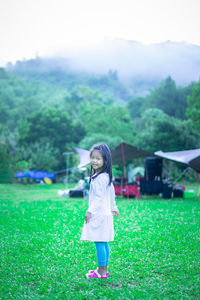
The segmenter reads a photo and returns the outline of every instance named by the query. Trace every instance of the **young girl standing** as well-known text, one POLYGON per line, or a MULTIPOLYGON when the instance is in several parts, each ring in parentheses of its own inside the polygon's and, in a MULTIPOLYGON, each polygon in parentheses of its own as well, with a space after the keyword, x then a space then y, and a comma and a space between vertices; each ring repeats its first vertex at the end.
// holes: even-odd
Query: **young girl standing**
POLYGON ((82 232, 81 240, 93 241, 94 243, 95 241, 98 266, 97 270, 91 270, 86 275, 87 278, 108 278, 108 267, 109 257, 110 251, 108 243, 109 241, 113 241, 114 237, 113 220, 113 215, 119 216, 119 212, 115 202, 115 194, 114 187, 112 183, 112 169, 111 154, 108 146, 104 144, 100 144, 93 147, 90 153, 91 163, 90 192, 89 190, 89 207, 86 213, 85 217, 85 221, 82 232))

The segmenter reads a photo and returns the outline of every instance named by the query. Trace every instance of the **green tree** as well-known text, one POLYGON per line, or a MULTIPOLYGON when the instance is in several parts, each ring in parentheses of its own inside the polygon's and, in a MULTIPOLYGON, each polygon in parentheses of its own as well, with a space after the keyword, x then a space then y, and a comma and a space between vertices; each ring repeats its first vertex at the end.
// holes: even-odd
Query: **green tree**
POLYGON ((188 104, 187 115, 190 121, 191 128, 200 136, 200 80, 199 82, 193 85, 192 93, 188 98, 188 104))
POLYGON ((133 119, 136 118, 140 117, 141 113, 141 109, 143 104, 145 100, 146 99, 142 97, 139 97, 135 98, 128 102, 127 107, 128 111, 129 109, 130 114, 133 119))
POLYGON ((6 124, 9 129, 14 130, 19 120, 27 117, 27 116, 35 111, 45 109, 50 106, 58 106, 63 108, 64 100, 64 96, 66 95, 66 91, 46 84, 35 81, 31 81, 27 82, 22 79, 7 72, 4 69, 0 68, 0 124, 6 124))
POLYGON ((97 133, 93 133, 89 135, 84 137, 79 144, 79 147, 87 150, 91 149, 91 147, 95 144, 100 143, 104 143, 108 145, 111 150, 115 148, 121 141, 121 138, 117 136, 109 136, 102 134, 97 133))
POLYGON ((195 148, 196 142, 196 138, 191 132, 188 125, 188 121, 178 119, 171 117, 166 114, 161 110, 157 109, 148 109, 143 114, 141 123, 143 127, 139 132, 136 139, 138 146, 147 150, 152 151, 156 151, 160 150, 165 151, 178 151, 190 149, 195 148))
POLYGON ((181 119, 187 119, 187 115, 186 113, 188 105, 188 103, 187 99, 192 93, 192 89, 194 84, 193 83, 185 87, 178 87, 177 90, 177 100, 175 110, 175 117, 181 119))
POLYGON ((84 108, 85 105, 93 106, 94 105, 99 105, 99 106, 112 104, 113 103, 108 103, 108 100, 103 99, 98 91, 95 90, 95 91, 86 86, 76 86, 71 92, 65 96, 65 108, 70 115, 75 119, 79 119, 79 116, 84 108))
POLYGON ((7 150, 5 146, 5 144, 1 144, 0 142, 0 183, 12 183, 13 176, 12 167, 11 157, 9 152, 7 152, 7 150))
POLYGON ((29 117, 28 117, 26 121, 23 121, 24 125, 23 124, 19 124, 24 126, 19 127, 22 130, 19 133, 19 141, 22 145, 26 145, 35 143, 45 138, 47 143, 48 141, 53 147, 57 148, 61 152, 66 151, 67 144, 75 143, 76 144, 84 137, 85 133, 83 128, 80 123, 75 123, 67 113, 57 108, 49 108, 43 111, 38 111, 34 113, 29 117))
POLYGON ((12 183, 15 169, 14 163, 15 147, 15 141, 13 137, 5 126, 0 125, 0 183, 12 183))
POLYGON ((185 113, 187 108, 187 97, 191 92, 191 86, 189 86, 185 88, 180 88, 182 87, 177 88, 176 85, 175 81, 169 76, 167 79, 162 82, 161 83, 158 87, 151 91, 149 95, 148 95, 143 103, 143 105, 142 109, 144 110, 148 108, 156 108, 160 109, 170 116, 182 119, 185 119, 186 117, 185 113))
POLYGON ((127 109, 118 106, 94 105, 91 106, 86 100, 80 106, 80 112, 79 116, 88 137, 91 134, 96 133, 101 134, 112 137, 118 137, 121 141, 125 141, 131 143, 133 139, 134 131, 134 125, 132 121, 129 113, 127 109))
POLYGON ((34 171, 40 170, 49 172, 54 171, 58 168, 59 162, 59 151, 48 143, 46 143, 44 139, 43 143, 40 139, 40 142, 36 142, 28 145, 28 147, 21 146, 21 147, 17 149, 17 152, 15 160, 18 167, 24 163, 26 162, 25 166, 29 168, 27 169, 36 170, 34 171))

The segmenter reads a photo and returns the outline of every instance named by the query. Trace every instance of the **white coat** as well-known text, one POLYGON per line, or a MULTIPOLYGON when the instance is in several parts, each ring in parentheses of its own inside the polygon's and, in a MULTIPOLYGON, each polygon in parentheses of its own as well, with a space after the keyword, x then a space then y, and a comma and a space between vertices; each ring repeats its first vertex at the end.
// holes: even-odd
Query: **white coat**
POLYGON ((103 242, 113 241, 114 237, 113 218, 112 211, 117 211, 118 209, 115 202, 115 193, 113 184, 109 185, 109 175, 106 173, 102 173, 95 178, 91 180, 89 194, 89 205, 88 212, 92 213, 89 223, 84 223, 82 231, 81 240, 94 241, 98 242, 99 241, 105 241, 103 242))

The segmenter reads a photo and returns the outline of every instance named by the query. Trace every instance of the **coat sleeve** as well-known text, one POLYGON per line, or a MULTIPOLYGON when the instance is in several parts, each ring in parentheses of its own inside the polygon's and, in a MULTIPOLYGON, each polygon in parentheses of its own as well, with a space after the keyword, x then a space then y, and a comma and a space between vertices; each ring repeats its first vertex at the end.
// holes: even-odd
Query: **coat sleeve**
POLYGON ((111 192, 110 196, 111 204, 111 211, 118 211, 118 210, 115 200, 115 192, 113 184, 111 184, 111 192))
POLYGON ((88 210, 86 211, 93 213, 91 214, 95 214, 101 209, 103 201, 104 195, 105 197, 106 190, 108 186, 108 178, 102 175, 100 175, 95 179, 93 187, 93 192, 91 196, 91 199, 88 210))

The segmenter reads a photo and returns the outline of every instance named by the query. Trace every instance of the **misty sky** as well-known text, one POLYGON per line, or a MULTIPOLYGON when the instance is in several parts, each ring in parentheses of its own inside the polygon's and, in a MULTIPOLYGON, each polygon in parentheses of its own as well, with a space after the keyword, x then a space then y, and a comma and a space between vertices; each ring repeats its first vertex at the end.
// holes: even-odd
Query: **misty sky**
POLYGON ((147 44, 160 42, 168 40, 175 41, 186 41, 184 42, 200 45, 200 0, 0 0, 0 37, 1 41, 0 50, 0 66, 9 61, 13 61, 20 59, 46 55, 54 53, 61 48, 73 51, 78 51, 96 45, 106 39, 112 39, 119 38, 138 41, 147 44))

